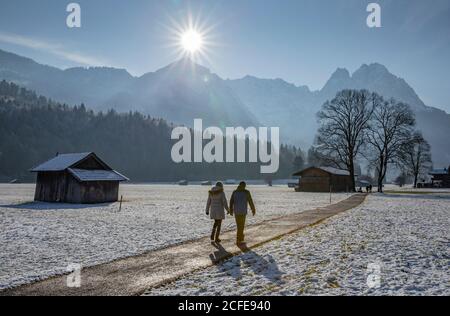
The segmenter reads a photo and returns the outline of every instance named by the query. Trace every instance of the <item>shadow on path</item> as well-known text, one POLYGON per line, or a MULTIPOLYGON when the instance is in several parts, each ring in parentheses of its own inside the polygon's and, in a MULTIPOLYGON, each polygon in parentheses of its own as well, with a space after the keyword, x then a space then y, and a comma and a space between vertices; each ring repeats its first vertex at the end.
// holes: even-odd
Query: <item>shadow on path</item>
POLYGON ((276 262, 271 255, 260 256, 259 254, 247 247, 246 243, 238 246, 243 253, 220 264, 217 268, 222 272, 228 274, 236 280, 239 280, 243 278, 243 268, 250 268, 255 275, 260 275, 269 281, 278 285, 282 285, 284 283, 281 278, 284 273, 280 271, 276 262))
POLYGON ((212 242, 211 245, 218 250, 210 254, 210 258, 213 264, 220 264, 225 259, 229 258, 233 256, 233 254, 227 251, 220 243, 212 242))

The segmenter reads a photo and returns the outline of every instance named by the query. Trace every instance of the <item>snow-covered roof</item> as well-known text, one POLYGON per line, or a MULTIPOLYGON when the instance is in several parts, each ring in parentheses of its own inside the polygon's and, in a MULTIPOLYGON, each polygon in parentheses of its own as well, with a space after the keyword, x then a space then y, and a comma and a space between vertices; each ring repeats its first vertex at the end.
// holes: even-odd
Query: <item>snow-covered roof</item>
POLYGON ((62 154, 58 155, 46 162, 32 169, 31 168, 31 172, 42 172, 61 171, 65 170, 89 156, 89 155, 93 153, 82 153, 62 154))
POLYGON ((319 169, 323 170, 328 173, 336 175, 342 175, 349 176, 350 174, 350 172, 346 170, 336 169, 338 168, 326 167, 319 167, 319 169))
POLYGON ((129 181, 128 178, 118 172, 113 170, 102 161, 92 152, 84 153, 61 154, 38 166, 32 169, 31 172, 55 172, 68 170, 79 182, 102 181, 129 181), (98 161, 98 163, 106 169, 101 169, 93 170, 76 168, 79 163, 91 156, 98 161))
POLYGON ((448 171, 445 167, 444 169, 435 169, 430 172, 430 175, 446 175, 450 173, 448 171))
POLYGON ((129 179, 121 174, 113 170, 95 170, 75 169, 69 168, 68 171, 78 180, 82 182, 99 181, 128 181, 129 179))
POLYGON ((350 172, 346 170, 336 169, 338 168, 326 167, 310 167, 294 174, 294 176, 300 176, 306 171, 312 169, 319 169, 324 171, 330 174, 337 175, 346 176, 350 176, 350 172))

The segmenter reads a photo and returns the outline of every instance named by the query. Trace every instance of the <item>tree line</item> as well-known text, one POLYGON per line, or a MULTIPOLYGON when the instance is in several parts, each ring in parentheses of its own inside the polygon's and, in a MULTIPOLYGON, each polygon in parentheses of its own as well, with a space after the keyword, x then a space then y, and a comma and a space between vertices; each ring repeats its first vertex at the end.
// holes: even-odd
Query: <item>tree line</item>
POLYGON ((280 170, 268 179, 265 175, 260 175, 260 163, 191 163, 176 164, 172 162, 171 151, 174 141, 171 140, 171 132, 174 126, 162 119, 152 117, 136 112, 118 113, 113 110, 97 113, 88 109, 82 104, 78 106, 70 106, 53 101, 14 84, 3 81, 0 85, 0 181, 9 181, 16 179, 23 181, 32 181, 34 176, 27 171, 36 165, 53 157, 56 153, 95 152, 114 168, 128 176, 134 182, 150 182, 177 181, 183 179, 194 181, 223 179, 255 179, 269 180, 279 178, 289 178, 296 169, 295 160, 303 155, 302 151, 294 146, 282 145, 280 149, 280 170))
POLYGON ((416 188, 419 177, 431 168, 432 164, 430 146, 419 131, 415 129, 416 122, 414 113, 407 104, 391 99, 387 100, 378 94, 363 90, 344 90, 336 94, 334 99, 325 103, 318 115, 318 119, 320 126, 316 139, 315 150, 319 161, 326 165, 349 171, 353 182, 353 190, 356 190, 355 179, 356 162, 364 158, 373 172, 377 183, 378 191, 382 192, 388 169, 392 167, 399 169, 403 173, 413 177, 416 188))

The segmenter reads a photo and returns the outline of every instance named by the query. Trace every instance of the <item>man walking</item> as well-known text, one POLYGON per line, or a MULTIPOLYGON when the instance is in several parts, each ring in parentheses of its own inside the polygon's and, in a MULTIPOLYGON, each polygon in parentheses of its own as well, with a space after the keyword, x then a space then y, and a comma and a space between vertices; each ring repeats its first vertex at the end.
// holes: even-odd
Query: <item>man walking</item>
POLYGON ((254 217, 256 213, 256 209, 252 199, 251 193, 246 189, 246 182, 241 182, 238 187, 233 193, 230 202, 230 214, 232 215, 234 214, 237 226, 237 242, 236 242, 238 246, 243 244, 245 239, 244 232, 246 217, 248 213, 248 206, 250 206, 254 217))

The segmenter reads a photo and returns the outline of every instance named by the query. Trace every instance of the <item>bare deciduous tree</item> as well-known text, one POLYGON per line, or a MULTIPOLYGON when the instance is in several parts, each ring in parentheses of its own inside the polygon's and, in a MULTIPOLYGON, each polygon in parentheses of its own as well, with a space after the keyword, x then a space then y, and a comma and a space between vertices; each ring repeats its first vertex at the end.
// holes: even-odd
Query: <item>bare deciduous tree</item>
POLYGON ((322 158, 330 165, 343 170, 348 170, 352 179, 352 190, 355 191, 355 162, 356 158, 364 146, 369 128, 369 123, 372 117, 374 110, 382 99, 377 95, 364 90, 343 90, 337 94, 333 101, 328 101, 323 105, 322 109, 318 114, 318 118, 320 126, 317 139, 318 150, 322 158))
POLYGON ((371 163, 375 166, 378 185, 378 192, 383 192, 383 185, 389 164, 394 163, 398 163, 402 154, 402 150, 406 147, 404 145, 410 139, 412 130, 415 124, 415 116, 409 106, 391 99, 392 100, 379 102, 376 107, 372 118, 368 140, 370 149, 371 163))
POLYGON ((400 163, 406 172, 414 178, 414 188, 417 188, 417 185, 419 176, 424 174, 431 169, 432 165, 431 147, 420 132, 414 132, 409 141, 404 144, 401 153, 400 159, 400 163))

